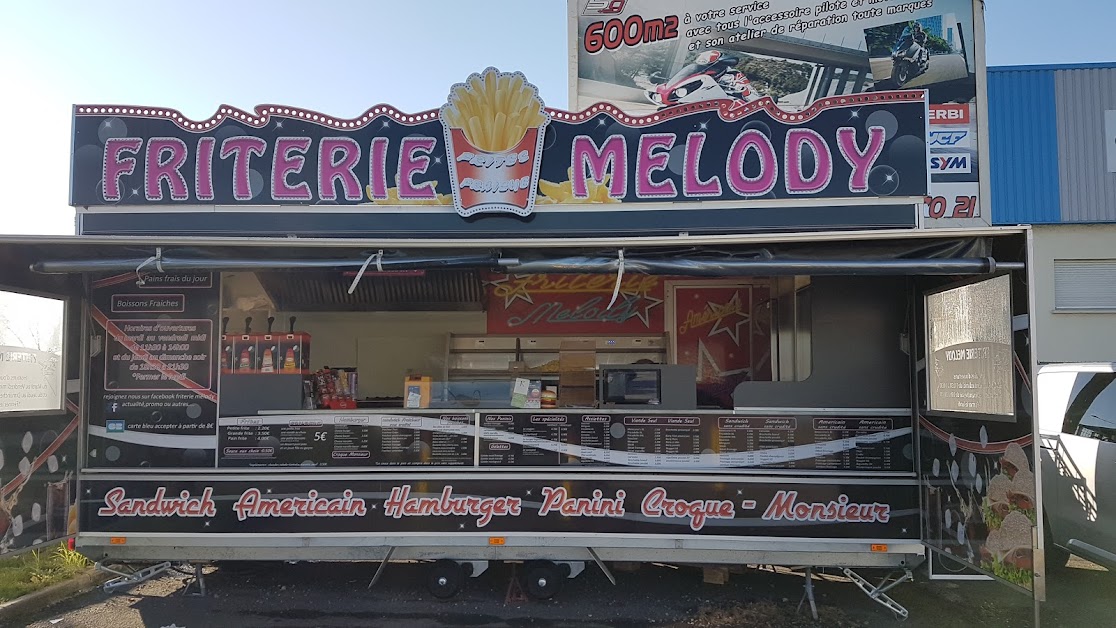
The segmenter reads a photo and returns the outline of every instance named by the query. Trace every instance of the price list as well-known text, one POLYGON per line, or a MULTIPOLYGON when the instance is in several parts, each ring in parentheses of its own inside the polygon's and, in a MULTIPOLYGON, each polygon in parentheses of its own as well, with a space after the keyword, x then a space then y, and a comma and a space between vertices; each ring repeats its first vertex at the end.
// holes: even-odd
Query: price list
POLYGON ((734 416, 718 418, 718 446, 722 467, 742 467, 795 468, 796 462, 788 450, 796 445, 796 433, 798 421, 795 417, 755 417, 734 416))
POLYGON ((331 459, 335 461, 351 461, 369 463, 371 458, 372 444, 372 430, 371 426, 372 418, 367 416, 356 416, 346 417, 342 416, 336 418, 333 428, 333 445, 331 459))
POLYGON ((580 416, 580 423, 577 427, 576 433, 579 438, 578 443, 582 449, 582 455, 565 458, 568 464, 593 465, 607 465, 613 462, 612 416, 606 415, 596 415, 589 414, 580 416))
POLYGON ((515 466, 519 447, 514 447, 509 436, 514 433, 515 417, 509 414, 487 414, 481 416, 480 466, 515 466))
POLYGON ((892 419, 844 418, 814 418, 815 442, 819 450, 818 454, 815 458, 815 468, 821 470, 883 471, 892 469, 893 456, 890 441, 878 442, 863 442, 856 439, 893 430, 892 419))
POLYGON ((432 465, 444 466, 472 466, 474 441, 473 436, 474 427, 472 415, 461 414, 459 415, 440 415, 434 425, 435 429, 430 432, 430 456, 428 463, 432 465))
POLYGON ((700 465, 701 443, 701 417, 637 416, 630 416, 623 419, 623 444, 625 456, 619 462, 628 466, 666 466, 695 467, 700 465))
POLYGON ((421 428, 423 419, 419 416, 385 415, 380 418, 380 451, 388 458, 397 462, 402 462, 420 459, 422 447, 421 428))

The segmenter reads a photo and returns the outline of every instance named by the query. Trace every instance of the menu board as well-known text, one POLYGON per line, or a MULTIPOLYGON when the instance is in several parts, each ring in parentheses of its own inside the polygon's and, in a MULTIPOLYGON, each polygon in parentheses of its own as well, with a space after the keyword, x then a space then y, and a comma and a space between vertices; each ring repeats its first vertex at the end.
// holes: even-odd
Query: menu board
POLYGON ((90 354, 90 384, 89 429, 88 465, 109 468, 190 468, 213 467, 215 423, 217 413, 218 341, 216 332, 220 295, 219 277, 210 273, 153 273, 142 272, 96 278, 93 283, 89 311, 97 349, 90 354))
POLYGON ((734 467, 745 467, 760 466, 771 468, 795 468, 795 461, 781 459, 776 452, 792 448, 797 444, 796 433, 798 422, 796 417, 764 417, 732 416, 718 418, 718 450, 721 454, 721 462, 723 466, 734 467))
POLYGON ((480 414, 480 466, 486 468, 510 466, 550 467, 557 466, 613 466, 674 469, 785 469, 839 471, 912 472, 910 417, 853 418, 847 417, 774 416, 658 415, 585 413, 574 412, 545 414, 503 412, 480 414))
POLYGON ((254 467, 358 467, 381 466, 472 466, 474 453, 473 414, 411 415, 320 415, 308 414, 219 419, 219 441, 218 466, 225 468, 254 467))
POLYGON ((721 416, 714 414, 655 414, 543 411, 495 411, 475 413, 303 413, 219 419, 218 466, 225 468, 264 467, 319 467, 478 466, 482 468, 620 467, 683 470, 720 469, 782 469, 826 471, 907 472, 912 470, 910 417, 721 416))
MULTIPOLYGON (((892 467, 892 450, 886 443, 869 444, 861 442, 855 448, 841 447, 834 453, 819 453, 815 458, 815 468, 821 470, 857 470, 888 469, 892 467)), ((848 442, 859 438, 886 433, 893 430, 893 421, 889 419, 821 418, 813 419, 816 446, 823 443, 848 442)))

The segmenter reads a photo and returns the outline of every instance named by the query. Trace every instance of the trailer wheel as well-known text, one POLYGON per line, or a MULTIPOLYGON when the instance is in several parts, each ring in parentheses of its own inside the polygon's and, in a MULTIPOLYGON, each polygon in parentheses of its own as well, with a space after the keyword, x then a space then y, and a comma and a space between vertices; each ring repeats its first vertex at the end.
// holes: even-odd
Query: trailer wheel
POLYGON ((545 561, 539 561, 527 564, 523 577, 525 591, 532 599, 539 600, 550 599, 558 592, 567 576, 559 566, 551 562, 545 561))
POLYGON ((460 564, 451 560, 438 560, 430 567, 427 579, 427 588, 432 595, 439 599, 448 599, 454 597, 461 589, 466 575, 460 564))

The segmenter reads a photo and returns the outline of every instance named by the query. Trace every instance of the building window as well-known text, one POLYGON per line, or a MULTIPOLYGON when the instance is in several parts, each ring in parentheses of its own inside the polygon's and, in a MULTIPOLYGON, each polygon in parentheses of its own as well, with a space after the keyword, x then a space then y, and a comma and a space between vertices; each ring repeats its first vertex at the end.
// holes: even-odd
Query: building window
POLYGON ((1061 312, 1116 311, 1116 260, 1054 260, 1055 310, 1061 312))
POLYGON ((63 374, 62 363, 62 345, 65 304, 62 300, 14 292, 0 291, 0 413, 28 411, 53 411, 62 409, 63 374))

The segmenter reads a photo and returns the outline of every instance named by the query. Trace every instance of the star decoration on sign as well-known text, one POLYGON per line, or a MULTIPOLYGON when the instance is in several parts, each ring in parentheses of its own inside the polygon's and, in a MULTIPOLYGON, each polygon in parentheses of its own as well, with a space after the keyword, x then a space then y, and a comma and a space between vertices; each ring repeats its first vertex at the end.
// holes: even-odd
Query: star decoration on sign
POLYGON ((138 196, 138 192, 139 192, 138 188, 132 188, 131 191, 131 195, 134 196, 138 196))
POLYGON ((283 124, 282 121, 278 121, 278 119, 275 123, 276 130, 277 129, 281 129, 283 128, 283 124))
POLYGON ((699 124, 699 129, 702 130, 707 130, 708 128, 708 122, 704 121, 699 124))
POLYGON ((850 112, 850 120, 853 119, 859 119, 860 117, 860 111, 859 109, 855 109, 850 112))
POLYGON ((503 296, 505 303, 504 307, 508 308, 517 300, 522 300, 530 304, 534 304, 533 298, 529 291, 525 279, 527 275, 507 275, 502 279, 487 281, 484 285, 493 287, 493 294, 496 296, 503 296))
POLYGON ((740 346, 740 327, 750 323, 750 315, 744 313, 739 291, 724 305, 712 304, 708 305, 714 312, 719 315, 709 333, 708 338, 722 333, 728 335, 733 341, 735 345, 740 346))
POLYGON ((459 528, 460 530, 464 530, 466 526, 464 525, 466 524, 459 524, 459 528))
POLYGON ((649 317, 651 310, 663 304, 664 300, 648 296, 628 296, 622 302, 618 301, 618 304, 631 309, 632 313, 629 318, 637 318, 643 323, 645 327, 651 328, 649 317))

